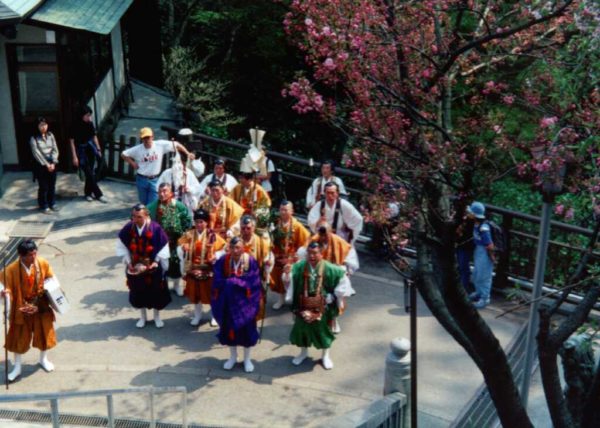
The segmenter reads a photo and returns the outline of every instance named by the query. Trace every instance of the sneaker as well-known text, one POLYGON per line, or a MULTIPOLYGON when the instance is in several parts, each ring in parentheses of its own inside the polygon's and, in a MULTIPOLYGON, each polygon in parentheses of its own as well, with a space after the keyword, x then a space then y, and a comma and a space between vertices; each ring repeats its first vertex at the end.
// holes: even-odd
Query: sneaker
POLYGON ((490 300, 488 299, 479 299, 474 303, 474 307, 477 309, 482 309, 486 307, 486 306, 490 304, 490 300))
POLYGON ((90 196, 86 196, 85 199, 87 202, 92 202, 93 200, 94 199, 90 196))
POLYGON ((50 210, 54 212, 56 212, 60 211, 60 208, 55 205, 55 206, 50 207, 50 210))
POLYGON ((102 203, 107 204, 108 202, 108 200, 103 196, 102 196, 97 199, 97 200, 102 203))
POLYGON ((40 209, 40 212, 43 214, 50 214, 51 212, 50 208, 43 208, 45 209, 40 209))
POLYGON ((473 292, 469 294, 468 297, 470 301, 475 302, 479 300, 480 298, 479 293, 477 292, 473 292))

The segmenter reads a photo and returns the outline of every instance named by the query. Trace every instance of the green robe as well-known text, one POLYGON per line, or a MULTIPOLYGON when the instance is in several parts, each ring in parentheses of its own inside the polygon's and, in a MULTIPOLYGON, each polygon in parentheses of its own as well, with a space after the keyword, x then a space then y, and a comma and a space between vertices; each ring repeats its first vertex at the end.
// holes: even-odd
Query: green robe
MULTIPOLYGON (((301 347, 308 347, 312 346, 318 349, 325 349, 330 347, 335 338, 331 330, 329 323, 339 312, 335 300, 332 304, 327 305, 321 320, 308 324, 300 316, 296 315, 293 327, 290 336, 290 342, 295 345, 301 347)), ((324 296, 328 293, 333 294, 336 287, 345 274, 345 269, 326 261, 320 261, 325 264, 323 271, 323 278, 321 292, 324 296)), ((304 285, 304 271, 307 261, 304 260, 294 264, 292 268, 293 292, 292 310, 295 312, 299 310, 300 295, 303 293, 304 285)), ((317 288, 318 276, 309 283, 309 295, 314 295, 317 288)), ((316 265, 316 271, 319 272, 319 265, 316 265)))
POLYGON ((179 201, 175 200, 175 204, 163 205, 159 200, 155 200, 147 206, 151 219, 159 223, 162 228, 166 233, 169 239, 169 247, 170 251, 169 268, 166 275, 172 278, 177 278, 181 277, 179 259, 176 252, 177 242, 180 237, 192 226, 192 219, 186 206, 179 201), (161 215, 159 215, 159 207, 161 210, 161 215))

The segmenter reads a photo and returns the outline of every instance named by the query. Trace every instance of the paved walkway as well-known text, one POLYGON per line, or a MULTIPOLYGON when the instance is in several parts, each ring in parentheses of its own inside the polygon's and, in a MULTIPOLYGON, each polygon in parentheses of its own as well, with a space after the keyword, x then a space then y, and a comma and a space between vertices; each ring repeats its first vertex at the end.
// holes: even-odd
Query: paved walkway
MULTIPOLYGON (((409 337, 409 321, 404 309, 403 290, 392 270, 382 261, 361 253, 362 271, 352 280, 358 294, 350 300, 348 312, 341 319, 342 331, 333 345, 332 353, 335 369, 326 372, 318 363, 319 354, 312 349, 310 359, 299 367, 291 366, 291 359, 298 350, 287 343, 292 321, 290 312, 269 310, 261 342, 252 353, 257 371, 246 375, 239 364, 230 373, 221 369, 229 351, 217 343, 214 329, 204 323, 197 329, 189 325, 193 307, 184 299, 173 295, 173 301, 163 312, 165 327, 158 331, 151 322, 143 329, 134 328, 138 313, 129 306, 124 281, 124 267, 114 253, 116 234, 128 218, 128 209, 135 200, 135 187, 130 184, 107 181, 100 184, 111 203, 86 202, 81 196, 83 185, 75 175, 59 175, 58 186, 60 213, 51 215, 38 214, 34 200, 35 190, 28 173, 7 173, 6 193, 0 201, 0 241, 18 219, 55 220, 55 228, 41 245, 40 254, 49 260, 70 299, 72 310, 64 316, 57 315, 58 346, 50 352, 57 371, 48 374, 37 368, 37 350, 31 351, 24 356, 24 375, 10 387, 10 393, 42 392, 118 388, 153 385, 186 386, 189 392, 189 421, 208 425, 235 426, 306 426, 366 405, 380 396, 383 385, 384 363, 390 340, 398 336, 409 337), (105 219, 85 224, 100 213, 106 214, 105 219)), ((420 301, 418 312, 419 388, 420 426, 443 427, 453 420, 481 383, 482 377, 466 354, 441 327, 420 301)), ((522 315, 514 314, 498 319, 494 318, 502 310, 500 305, 484 310, 483 314, 504 346, 518 329, 522 315)), ((59 404, 62 411, 77 414, 100 415, 105 413, 104 398, 82 400, 69 399, 59 404)), ((118 417, 143 418, 147 415, 147 403, 139 397, 128 396, 116 401, 115 410, 118 417)), ((162 421, 181 422, 177 397, 169 397, 157 403, 157 415, 162 421)), ((17 403, 0 407, 14 409, 48 409, 47 403, 17 403)))

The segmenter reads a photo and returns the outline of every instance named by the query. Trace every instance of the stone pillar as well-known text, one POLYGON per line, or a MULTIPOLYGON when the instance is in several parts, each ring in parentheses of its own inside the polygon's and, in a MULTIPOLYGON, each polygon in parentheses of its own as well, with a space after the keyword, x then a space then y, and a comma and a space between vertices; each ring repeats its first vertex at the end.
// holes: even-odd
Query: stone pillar
POLYGON ((407 399, 407 404, 404 409, 403 414, 403 426, 408 428, 410 421, 411 378, 410 368, 411 370, 411 361, 409 352, 411 347, 411 343, 408 339, 399 337, 391 341, 390 346, 390 351, 386 358, 385 364, 384 387, 383 394, 386 395, 395 392, 403 393, 407 399))

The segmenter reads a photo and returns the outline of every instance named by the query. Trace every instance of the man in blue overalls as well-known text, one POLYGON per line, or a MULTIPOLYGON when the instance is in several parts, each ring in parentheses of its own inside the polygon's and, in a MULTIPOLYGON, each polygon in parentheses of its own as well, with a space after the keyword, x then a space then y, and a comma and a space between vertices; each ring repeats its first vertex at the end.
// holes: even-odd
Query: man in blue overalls
POLYGON ((472 281, 476 291, 469 296, 474 302, 474 306, 478 309, 482 309, 490 303, 490 296, 494 263, 495 263, 494 244, 492 238, 490 225, 486 221, 484 204, 478 202, 473 202, 467 209, 468 216, 474 220, 473 235, 473 239, 475 247, 473 258, 474 262, 474 268, 472 274, 472 281))

